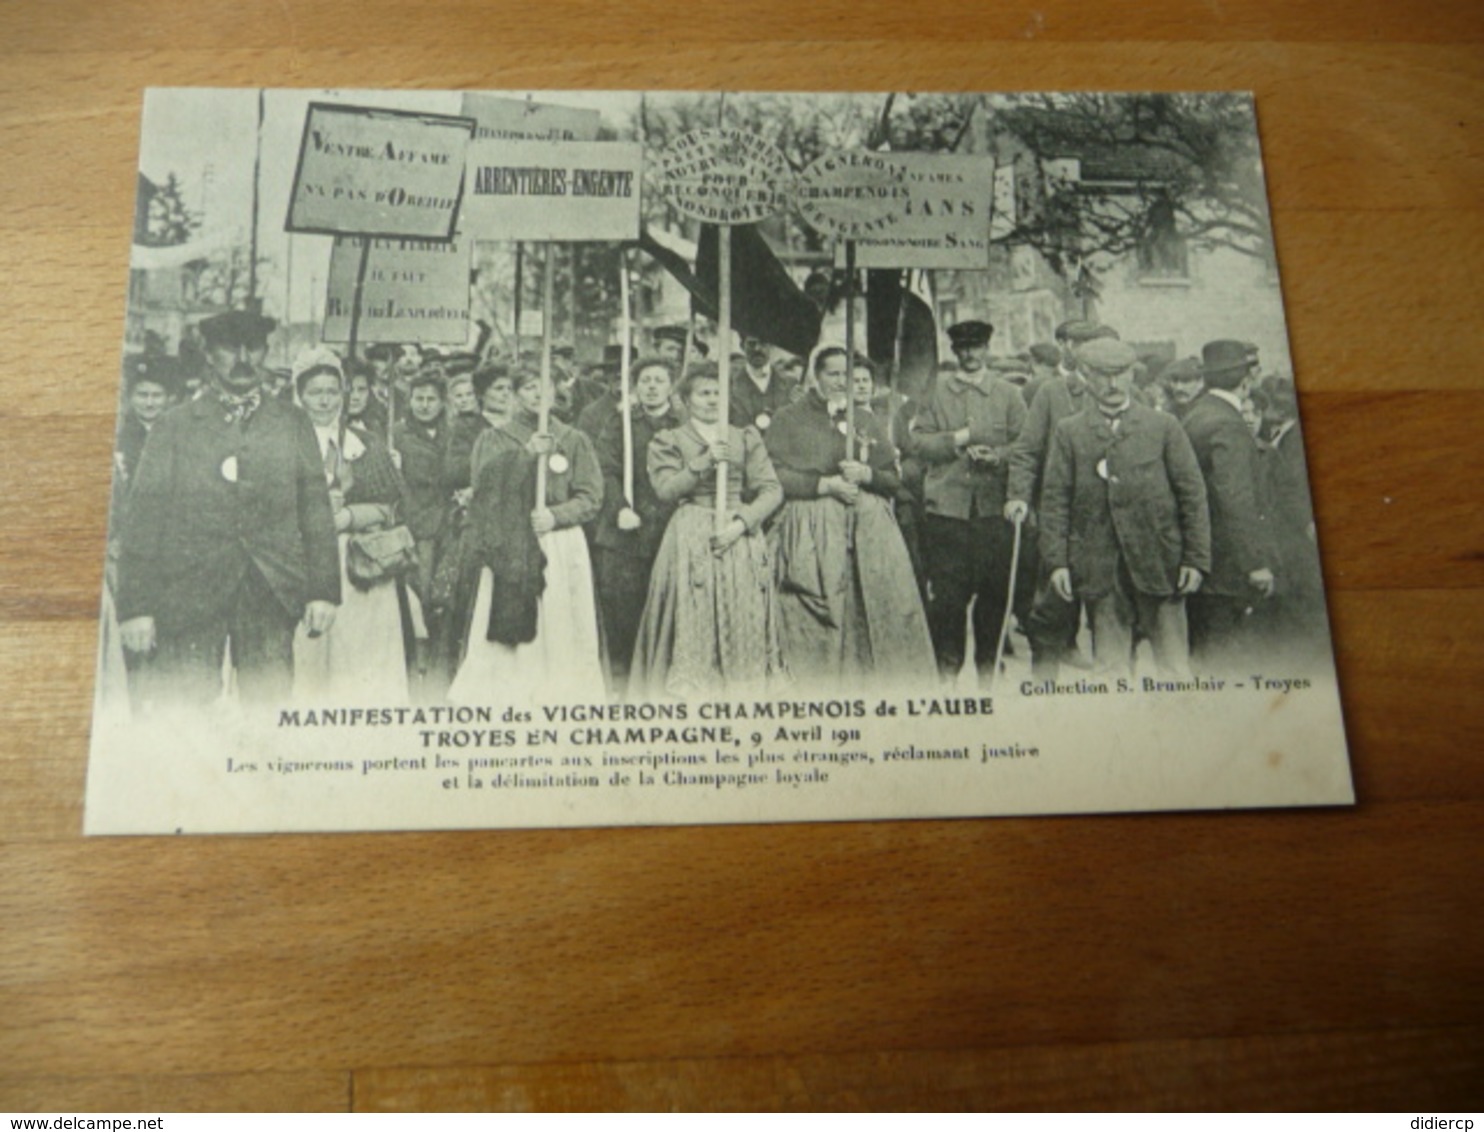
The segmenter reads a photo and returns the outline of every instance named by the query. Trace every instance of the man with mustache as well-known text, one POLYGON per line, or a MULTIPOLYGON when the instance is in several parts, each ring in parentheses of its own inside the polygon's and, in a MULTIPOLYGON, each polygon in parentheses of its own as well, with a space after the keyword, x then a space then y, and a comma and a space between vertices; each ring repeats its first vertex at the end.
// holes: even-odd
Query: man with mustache
POLYGON ((1081 600, 1087 607, 1096 666, 1101 673, 1125 677, 1132 674, 1135 642, 1140 635, 1150 640, 1156 669, 1163 677, 1189 679, 1186 603, 1211 570, 1211 533, 1205 486, 1195 453, 1184 431, 1171 416, 1142 405, 1131 395, 1136 352, 1122 342, 1099 338, 1082 345, 1076 356, 1086 384, 1083 407, 1054 426, 1041 495, 1041 550, 1054 596, 1070 606, 1081 600))
POLYGON ((948 682, 956 678, 965 661, 968 608, 973 604, 976 669, 983 680, 991 675, 1005 607, 1013 545, 1013 529, 1004 516, 1010 448, 1025 422, 1026 409, 1018 389, 990 374, 988 363, 992 324, 972 319, 950 326, 948 333, 960 370, 940 380, 911 424, 907 450, 927 467, 924 479, 925 517, 923 546, 928 587, 927 614, 941 676, 948 682))
POLYGON ((228 646, 243 702, 277 702, 287 697, 292 685, 294 631, 301 618, 312 636, 329 632, 341 594, 335 520, 316 436, 304 411, 264 394, 261 369, 274 321, 252 311, 230 311, 206 319, 199 328, 206 347, 209 383, 198 398, 169 412, 153 426, 139 463, 121 536, 117 607, 124 647, 135 654, 154 654, 149 699, 204 705, 220 694, 224 652, 228 646))

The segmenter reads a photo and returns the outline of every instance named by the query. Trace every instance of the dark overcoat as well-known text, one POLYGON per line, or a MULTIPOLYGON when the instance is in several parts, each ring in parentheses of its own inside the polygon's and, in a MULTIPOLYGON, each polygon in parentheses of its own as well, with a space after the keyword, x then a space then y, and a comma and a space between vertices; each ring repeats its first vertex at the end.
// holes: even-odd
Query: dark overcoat
POLYGON ((1098 409, 1092 406, 1058 423, 1053 434, 1041 500, 1041 552, 1048 569, 1069 568, 1077 596, 1090 600, 1112 591, 1120 555, 1138 592, 1167 597, 1177 593, 1180 566, 1192 567, 1206 574, 1211 569, 1211 536, 1204 483, 1191 446, 1178 420, 1135 403, 1126 408, 1116 432, 1098 409))
POLYGON ((151 615, 162 634, 206 624, 225 616, 249 570, 257 569, 290 618, 300 617, 308 601, 340 602, 339 550, 323 465, 311 423, 300 409, 266 396, 243 424, 233 419, 210 392, 165 414, 152 428, 135 476, 121 538, 117 608, 120 621, 151 615))
POLYGON ((1261 474, 1257 444, 1239 410, 1208 390, 1198 396, 1180 420, 1194 449, 1206 486, 1211 520, 1212 570, 1200 592, 1211 596, 1250 597, 1253 592, 1248 575, 1257 569, 1275 567, 1268 528, 1259 495, 1261 474))

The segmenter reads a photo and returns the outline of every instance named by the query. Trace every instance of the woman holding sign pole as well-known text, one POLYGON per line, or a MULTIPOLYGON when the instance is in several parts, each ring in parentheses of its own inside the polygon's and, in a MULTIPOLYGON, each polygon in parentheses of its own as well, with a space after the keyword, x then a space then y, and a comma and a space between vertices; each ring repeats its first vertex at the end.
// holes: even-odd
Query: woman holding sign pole
POLYGON ((507 422, 482 434, 476 446, 470 512, 469 565, 479 573, 467 647, 448 696, 453 703, 517 702, 523 697, 549 697, 556 688, 589 695, 603 687, 596 608, 587 544, 581 526, 598 516, 603 492, 601 472, 591 442, 582 433, 553 419, 546 433, 539 432, 542 379, 536 371, 518 368, 512 375, 516 406, 507 422), (545 462, 546 498, 536 499, 538 462, 545 462))
POLYGON ((700 363, 681 381, 679 391, 690 418, 684 426, 658 433, 649 445, 647 462, 650 481, 659 501, 678 504, 656 557, 630 673, 630 698, 685 699, 711 695, 768 695, 784 680, 770 552, 760 526, 782 503, 783 493, 756 428, 739 429, 720 420, 720 377, 714 363, 700 363), (726 521, 718 531, 713 503, 717 495, 717 465, 725 468, 726 521))
POLYGON ((846 403, 860 385, 867 404, 875 377, 868 360, 858 356, 856 375, 847 375, 847 352, 842 345, 817 347, 810 360, 811 392, 777 414, 766 443, 787 499, 777 527, 777 571, 784 660, 793 674, 829 685, 855 684, 865 677, 887 680, 933 682, 936 669, 930 636, 905 544, 890 507, 900 483, 895 451, 883 421, 858 403, 854 417, 854 444, 848 444, 846 403))
POLYGON ((659 433, 682 425, 671 399, 675 364, 664 358, 641 359, 633 368, 633 395, 627 430, 617 412, 605 421, 595 443, 604 482, 603 508, 591 534, 600 612, 604 628, 612 690, 620 695, 624 692, 651 571, 675 503, 660 500, 644 468, 650 441, 659 433))

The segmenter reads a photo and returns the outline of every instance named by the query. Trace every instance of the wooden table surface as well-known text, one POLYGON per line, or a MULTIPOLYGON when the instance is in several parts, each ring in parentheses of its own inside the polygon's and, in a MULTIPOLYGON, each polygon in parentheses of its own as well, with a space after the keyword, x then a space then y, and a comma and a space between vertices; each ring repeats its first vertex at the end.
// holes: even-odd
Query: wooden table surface
POLYGON ((1484 523, 1478 479, 1484 420, 1484 128, 1484 7, 1475 1, 1051 0, 1036 3, 731 0, 483 4, 470 0, 11 0, 0 8, 0 233, 4 270, 0 423, 0 1109, 808 1108, 1355 1107, 1444 1112, 1484 1104, 1484 523), (1360 803, 1354 810, 548 832, 106 839, 79 836, 141 93, 145 85, 880 89, 1249 89, 1256 91, 1360 803))

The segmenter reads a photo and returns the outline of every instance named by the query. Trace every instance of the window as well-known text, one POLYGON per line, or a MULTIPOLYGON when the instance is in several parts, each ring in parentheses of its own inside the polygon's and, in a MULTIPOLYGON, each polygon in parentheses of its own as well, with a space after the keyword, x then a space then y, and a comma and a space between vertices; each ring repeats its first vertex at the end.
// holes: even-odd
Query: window
POLYGON ((1185 239, 1176 228, 1174 205, 1167 198, 1160 198, 1150 208, 1145 232, 1136 249, 1138 275, 1141 282, 1184 282, 1189 280, 1188 246, 1185 239))

